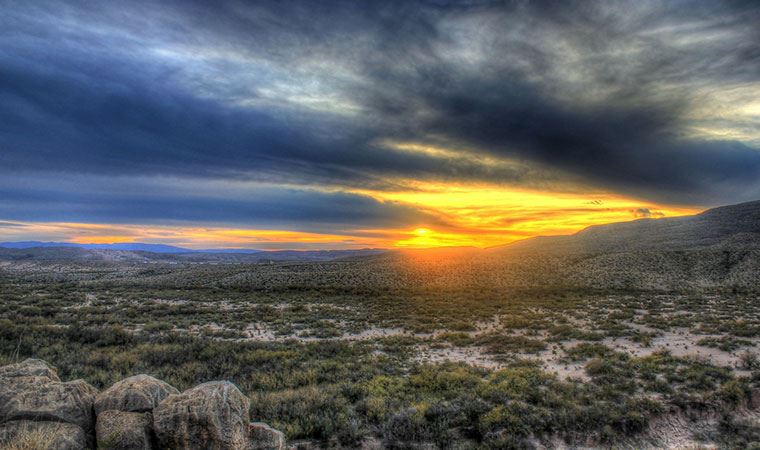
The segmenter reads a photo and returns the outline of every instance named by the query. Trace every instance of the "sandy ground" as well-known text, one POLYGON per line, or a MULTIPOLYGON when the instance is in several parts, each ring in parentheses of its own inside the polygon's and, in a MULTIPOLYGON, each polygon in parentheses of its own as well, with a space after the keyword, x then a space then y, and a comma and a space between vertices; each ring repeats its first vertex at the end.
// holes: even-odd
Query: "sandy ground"
MULTIPOLYGON (((416 347, 417 353, 416 360, 422 362, 462 362, 476 366, 497 370, 505 364, 476 346, 458 347, 444 343, 436 339, 446 330, 441 330, 431 333, 416 333, 400 328, 371 327, 355 333, 344 332, 341 336, 325 338, 295 334, 279 335, 264 323, 251 323, 242 332, 244 337, 228 339, 253 341, 280 342, 294 339, 302 341, 318 341, 328 339, 352 341, 360 341, 399 336, 413 337, 425 341, 416 347)), ((727 352, 719 349, 697 345, 698 341, 705 338, 720 338, 720 335, 696 334, 685 328, 663 331, 630 322, 623 324, 642 333, 652 333, 657 336, 652 338, 649 346, 624 338, 607 338, 600 342, 616 351, 624 352, 637 357, 646 356, 662 350, 668 350, 673 356, 702 358, 713 364, 731 368, 742 374, 747 374, 739 369, 740 355, 748 348, 742 348, 733 352, 727 352)), ((537 354, 517 354, 513 356, 540 360, 544 370, 555 374, 561 379, 575 378, 584 380, 588 378, 584 370, 585 362, 569 363, 562 360, 566 355, 565 350, 581 343, 582 341, 567 340, 560 343, 547 342, 547 349, 537 354)), ((502 330, 498 316, 491 320, 477 323, 475 331, 466 332, 473 337, 502 330)), ((210 323, 202 326, 194 326, 186 331, 192 334, 230 332, 240 334, 240 330, 230 329, 215 323, 210 323)), ((755 351, 760 343, 760 339, 746 339, 754 343, 750 350, 755 351)), ((349 324, 333 321, 339 329, 344 328, 349 324)), ((546 338, 546 333, 530 336, 535 339, 546 338)), ((580 328, 587 328, 589 324, 573 323, 580 328)), ((287 306, 283 304, 274 306, 281 309, 287 306)), ((518 331, 512 334, 522 334, 518 331)))

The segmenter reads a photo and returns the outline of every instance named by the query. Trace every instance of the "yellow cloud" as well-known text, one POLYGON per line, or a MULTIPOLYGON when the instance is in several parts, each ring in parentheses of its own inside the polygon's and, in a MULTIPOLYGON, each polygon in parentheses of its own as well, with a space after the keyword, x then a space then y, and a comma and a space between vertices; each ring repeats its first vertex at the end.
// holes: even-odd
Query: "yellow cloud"
POLYGON ((497 186, 410 182, 415 189, 390 192, 361 191, 363 194, 373 196, 379 200, 409 204, 435 218, 438 223, 422 223, 412 230, 399 231, 399 237, 392 245, 402 247, 469 246, 487 247, 539 235, 568 234, 591 225, 632 220, 646 216, 653 217, 670 217, 698 213, 699 209, 650 203, 614 194, 593 192, 586 194, 554 192, 509 188, 497 186))

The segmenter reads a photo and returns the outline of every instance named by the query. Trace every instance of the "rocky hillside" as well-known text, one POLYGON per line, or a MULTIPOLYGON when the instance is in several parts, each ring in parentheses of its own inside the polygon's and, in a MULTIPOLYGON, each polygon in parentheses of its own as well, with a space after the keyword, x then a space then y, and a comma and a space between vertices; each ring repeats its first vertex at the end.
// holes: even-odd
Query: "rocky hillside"
POLYGON ((510 261, 549 283, 601 288, 674 289, 693 288, 721 288, 755 290, 759 288, 757 280, 760 275, 760 201, 716 208, 694 216, 658 219, 647 219, 590 227, 573 235, 535 238, 487 250, 484 258, 499 262, 510 261))
POLYGON ((667 251, 690 250, 721 247, 730 248, 760 248, 760 201, 715 208, 693 216, 656 219, 641 219, 629 222, 592 226, 570 236, 552 236, 529 239, 504 246, 492 248, 489 252, 502 254, 539 253, 545 255, 574 254, 591 254, 648 251, 667 251))
POLYGON ((21 363, 0 367, 0 448, 12 450, 20 449, 71 450, 94 449, 124 450, 195 449, 238 450, 283 450, 285 445, 283 434, 262 423, 250 423, 249 400, 234 384, 224 381, 207 382, 181 393, 169 384, 147 375, 137 375, 118 382, 102 392, 82 380, 62 382, 54 369, 41 360, 27 359, 21 363))

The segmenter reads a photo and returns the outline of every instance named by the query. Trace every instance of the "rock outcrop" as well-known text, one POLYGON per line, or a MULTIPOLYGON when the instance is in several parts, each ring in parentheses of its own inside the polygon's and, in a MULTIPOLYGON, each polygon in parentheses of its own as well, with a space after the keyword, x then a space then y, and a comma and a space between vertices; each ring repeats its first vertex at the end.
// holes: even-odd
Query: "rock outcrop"
POLYGON ((0 384, 0 416, 7 420, 28 420, 62 422, 77 425, 90 434, 94 430, 95 418, 92 405, 97 390, 82 380, 63 383, 49 380, 39 377, 4 378, 0 384))
POLYGON ((99 394, 96 398, 94 406, 97 415, 96 438, 99 447, 106 447, 113 450, 152 450, 157 447, 153 424, 153 417, 152 412, 168 395, 179 394, 178 390, 167 383, 145 374, 131 377, 118 382, 99 394))
POLYGON ((249 445, 248 429, 250 420, 249 415, 250 400, 231 383, 227 382, 208 382, 179 394, 168 396, 154 411, 154 425, 159 444, 163 448, 204 448, 220 450, 246 449, 249 445))
POLYGON ((96 414, 109 410, 129 412, 150 412, 165 398, 171 394, 179 394, 178 390, 167 383, 147 375, 137 375, 118 382, 98 395, 94 405, 96 414))
POLYGON ((17 439, 19 435, 37 434, 39 439, 50 433, 53 424, 61 429, 60 433, 53 433, 56 438, 49 448, 62 449, 80 449, 92 446, 94 442, 95 420, 93 405, 97 390, 83 380, 61 382, 54 370, 41 360, 30 359, 0 369, 0 422, 3 426, 3 435, 5 439, 17 439), (81 446, 81 435, 86 437, 86 447, 81 446))
POLYGON ((250 423, 249 430, 249 436, 251 440, 251 450, 283 450, 285 447, 285 437, 282 432, 271 427, 265 423, 259 422, 250 423))
POLYGON ((169 384, 147 375, 137 375, 118 382, 101 393, 82 380, 62 382, 54 369, 42 360, 28 359, 20 363, 0 367, 0 449, 9 444, 24 444, 24 448, 36 448, 50 450, 76 450, 102 448, 113 450, 179 450, 183 449, 232 450, 281 450, 286 447, 283 433, 260 422, 250 423, 248 398, 232 383, 223 381, 207 382, 181 393, 169 384))
POLYGON ((23 362, 0 367, 0 378, 38 377, 46 378, 51 381, 60 382, 57 372, 44 361, 37 359, 30 358, 23 361, 23 362))
POLYGON ((111 450, 152 450, 156 448, 152 420, 152 414, 148 412, 143 413, 112 410, 106 410, 97 415, 96 434, 98 448, 107 448, 111 450))

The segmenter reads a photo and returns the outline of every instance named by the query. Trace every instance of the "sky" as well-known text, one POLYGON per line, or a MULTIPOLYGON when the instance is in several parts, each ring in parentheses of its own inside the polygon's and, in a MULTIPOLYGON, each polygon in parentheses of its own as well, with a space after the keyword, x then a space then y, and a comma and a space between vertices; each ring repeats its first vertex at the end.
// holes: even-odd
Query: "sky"
POLYGON ((713 206, 760 199, 760 3, 749 1, 393 1, 334 1, 330 0, 109 2, 0 0, 0 240, 167 243, 194 248, 324 249, 379 247, 493 246, 538 235, 569 234, 592 224, 693 214, 713 206))

